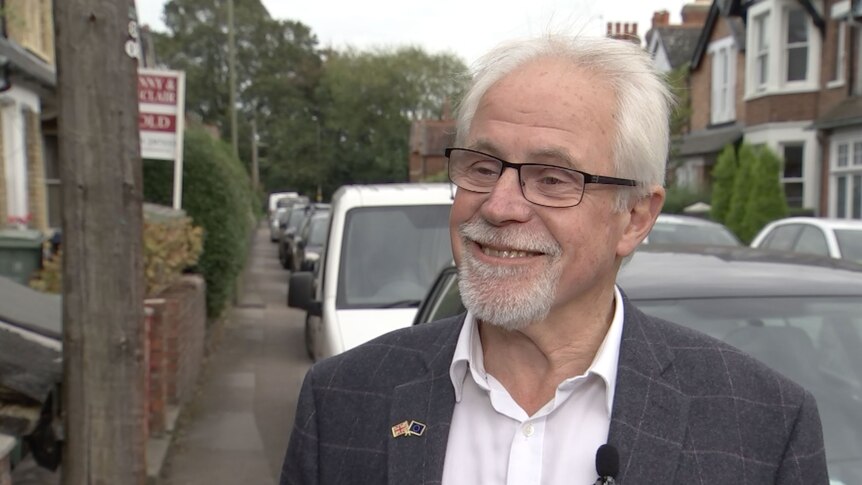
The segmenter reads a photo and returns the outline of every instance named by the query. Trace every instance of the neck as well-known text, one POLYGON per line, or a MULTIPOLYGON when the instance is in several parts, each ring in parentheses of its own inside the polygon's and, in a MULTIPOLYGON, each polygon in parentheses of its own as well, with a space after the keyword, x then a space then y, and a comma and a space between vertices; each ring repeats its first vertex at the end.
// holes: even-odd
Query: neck
POLYGON ((552 310, 544 320, 530 323, 526 328, 518 331, 510 331, 480 321, 479 328, 486 371, 500 381, 514 399, 528 415, 532 415, 553 398, 559 384, 569 378, 584 374, 589 368, 610 327, 614 313, 614 292, 612 287, 597 298, 591 298, 587 305, 576 305, 572 302, 564 307, 552 310))

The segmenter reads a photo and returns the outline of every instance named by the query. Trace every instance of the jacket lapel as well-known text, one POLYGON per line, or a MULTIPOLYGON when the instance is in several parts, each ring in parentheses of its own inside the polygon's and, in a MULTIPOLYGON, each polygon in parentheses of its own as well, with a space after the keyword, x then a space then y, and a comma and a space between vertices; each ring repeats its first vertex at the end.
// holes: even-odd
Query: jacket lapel
POLYGON ((393 391, 389 419, 392 427, 406 422, 408 427, 414 423, 425 427, 421 435, 400 433, 401 429, 390 432, 388 446, 388 483, 392 485, 408 483, 416 484, 441 483, 448 436, 455 403, 454 391, 449 374, 449 369, 459 333, 465 317, 461 314, 449 327, 449 331, 442 331, 438 341, 430 344, 426 360, 428 365, 426 373, 409 382, 397 386, 393 391))
POLYGON ((638 310, 625 298, 625 320, 622 339, 614 403, 608 441, 618 449, 620 457, 620 470, 617 483, 672 483, 678 464, 688 419, 689 398, 680 392, 678 383, 674 382, 672 365, 673 353, 664 340, 663 336, 655 321, 638 310))

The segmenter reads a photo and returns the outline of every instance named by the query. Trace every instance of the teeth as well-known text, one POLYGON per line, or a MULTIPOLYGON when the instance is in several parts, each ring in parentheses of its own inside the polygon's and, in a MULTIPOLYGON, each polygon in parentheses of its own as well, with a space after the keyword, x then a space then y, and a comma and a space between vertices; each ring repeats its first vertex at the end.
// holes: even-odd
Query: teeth
POLYGON ((498 250, 486 247, 482 247, 482 252, 489 256, 503 258, 521 258, 526 257, 531 254, 524 251, 512 250, 498 250))

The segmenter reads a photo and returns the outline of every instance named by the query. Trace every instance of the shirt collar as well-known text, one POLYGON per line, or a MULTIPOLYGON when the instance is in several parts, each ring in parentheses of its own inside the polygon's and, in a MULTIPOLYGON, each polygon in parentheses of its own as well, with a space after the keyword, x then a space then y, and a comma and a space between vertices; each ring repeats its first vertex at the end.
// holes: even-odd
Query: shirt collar
MULTIPOLYGON (((481 342, 478 331, 478 326, 472 313, 468 311, 457 341, 449 373, 454 389, 456 402, 460 402, 464 383, 469 369, 472 377, 478 386, 485 390, 489 390, 484 364, 481 342)), ((610 327, 586 373, 599 376, 605 382, 608 416, 612 411, 624 317, 623 299, 618 287, 614 285, 614 312, 610 327)), ((573 376, 562 383, 561 387, 565 385, 577 376, 573 376)))

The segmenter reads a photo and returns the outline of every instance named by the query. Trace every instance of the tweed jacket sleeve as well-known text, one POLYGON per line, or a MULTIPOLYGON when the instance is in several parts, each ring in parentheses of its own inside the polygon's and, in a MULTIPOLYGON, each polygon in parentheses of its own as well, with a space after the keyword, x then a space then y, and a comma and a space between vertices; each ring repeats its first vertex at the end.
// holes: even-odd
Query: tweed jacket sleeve
POLYGON ((787 484, 829 484, 820 421, 814 397, 800 386, 733 347, 695 331, 645 315, 627 301, 626 314, 609 439, 620 451, 620 483, 787 484))

